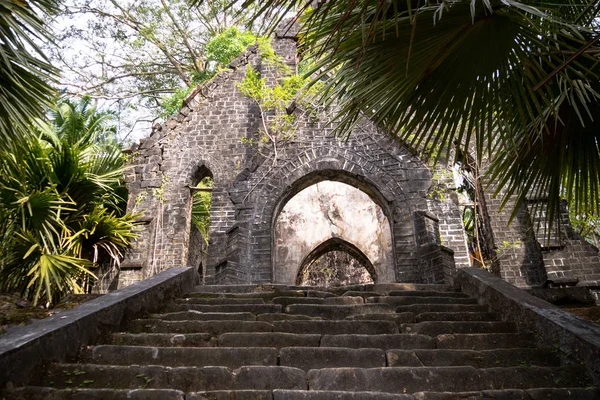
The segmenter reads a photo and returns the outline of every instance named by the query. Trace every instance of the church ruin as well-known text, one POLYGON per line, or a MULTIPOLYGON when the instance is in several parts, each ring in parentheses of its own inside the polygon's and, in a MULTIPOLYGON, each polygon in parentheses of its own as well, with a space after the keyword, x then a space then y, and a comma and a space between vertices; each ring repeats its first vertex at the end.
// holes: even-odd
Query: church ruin
MULTIPOLYGON (((150 136, 131 149, 129 169, 125 177, 129 192, 128 212, 142 212, 140 236, 122 266, 118 278, 119 287, 175 266, 190 266, 196 269, 202 282, 212 284, 273 283, 295 284, 301 270, 318 256, 333 249, 346 252, 363 261, 375 283, 403 282, 434 283, 451 282, 455 269, 470 266, 474 261, 466 239, 464 224, 464 205, 459 201, 451 168, 443 165, 429 166, 411 150, 369 121, 360 123, 346 140, 332 137, 333 127, 326 122, 295 109, 297 127, 292 137, 279 144, 276 163, 271 145, 259 146, 250 139, 262 128, 261 113, 254 101, 240 93, 237 83, 244 79, 247 65, 251 65, 272 84, 279 76, 254 47, 250 48, 225 71, 195 90, 185 101, 182 110, 163 124, 154 127, 150 136), (333 183, 335 193, 350 193, 354 200, 336 205, 328 204, 317 233, 311 227, 313 223, 285 208, 296 198, 317 185, 325 187, 333 183), (198 183, 208 177, 213 181, 208 244, 193 230, 191 222, 192 199, 198 183), (370 225, 370 230, 360 231, 361 219, 370 225)), ((561 216, 558 232, 550 244, 534 226, 538 217, 523 207, 509 226, 511 203, 500 211, 500 199, 492 197, 489 189, 479 201, 486 206, 485 226, 489 260, 493 270, 507 281, 521 287, 538 286, 549 280, 570 279, 592 287, 600 278, 600 266, 597 249, 576 235, 570 227, 567 215, 561 216)), ((297 70, 296 38, 291 30, 279 29, 272 46, 292 70, 297 70)), ((303 204, 316 207, 309 198, 303 204)))

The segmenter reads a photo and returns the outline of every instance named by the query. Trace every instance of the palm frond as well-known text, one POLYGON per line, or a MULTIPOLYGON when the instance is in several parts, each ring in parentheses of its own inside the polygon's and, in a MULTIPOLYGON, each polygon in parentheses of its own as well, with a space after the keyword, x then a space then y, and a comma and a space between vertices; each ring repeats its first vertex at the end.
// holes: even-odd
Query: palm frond
MULTIPOLYGON (((300 49, 304 56, 317 60, 312 70, 313 82, 326 81, 321 101, 327 104, 334 104, 339 111, 334 117, 339 135, 347 135, 362 118, 369 118, 412 146, 436 148, 433 153, 447 157, 454 142, 474 149, 478 159, 491 158, 495 160, 492 176, 504 183, 513 182, 506 193, 519 195, 518 203, 522 203, 533 189, 554 197, 550 203, 556 205, 562 194, 577 205, 587 203, 587 207, 597 210, 600 203, 595 188, 600 167, 598 163, 598 134, 586 128, 596 123, 598 98, 591 86, 600 79, 599 41, 595 41, 600 6, 592 0, 568 0, 560 2, 521 0, 402 2, 387 0, 346 0, 328 1, 305 12, 311 2, 296 0, 267 0, 260 3, 261 11, 294 9, 301 11, 300 49), (543 157, 562 152, 562 156, 543 162, 543 157), (544 152, 550 142, 556 147, 544 152), (586 133, 579 134, 577 126, 584 128, 586 133), (569 120, 561 114, 569 110, 569 120)), ((244 5, 258 4, 255 0, 245 0, 244 5)))
POLYGON ((13 1, 4 1, 0 3, 0 83, 0 133, 3 143, 25 134, 32 120, 42 117, 55 92, 50 85, 55 79, 58 71, 48 62, 41 49, 39 43, 52 40, 52 36, 44 25, 43 14, 50 14, 56 12, 59 4, 54 0, 34 0, 29 2, 13 1))

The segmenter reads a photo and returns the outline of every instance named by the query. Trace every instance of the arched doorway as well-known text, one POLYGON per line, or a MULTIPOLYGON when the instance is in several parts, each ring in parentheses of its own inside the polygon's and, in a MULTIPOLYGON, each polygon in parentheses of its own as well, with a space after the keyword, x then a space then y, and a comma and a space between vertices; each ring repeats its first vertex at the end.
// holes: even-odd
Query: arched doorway
POLYGON ((373 280, 379 283, 395 281, 392 235, 389 219, 380 206, 366 193, 349 184, 336 181, 323 180, 309 186, 298 192, 285 203, 277 217, 274 229, 273 274, 275 283, 296 284, 301 271, 318 257, 330 251, 340 251, 348 254, 367 269, 373 280))
POLYGON ((189 218, 190 223, 187 265, 197 270, 200 282, 204 282, 206 274, 206 269, 209 239, 210 217, 211 204, 212 200, 213 174, 206 166, 202 166, 197 169, 192 178, 192 183, 189 187, 190 191, 189 218))
POLYGON ((318 245, 314 250, 310 252, 301 265, 296 280, 296 285, 319 286, 335 286, 355 284, 367 284, 376 282, 376 272, 371 262, 365 254, 354 245, 339 238, 332 238, 318 245))

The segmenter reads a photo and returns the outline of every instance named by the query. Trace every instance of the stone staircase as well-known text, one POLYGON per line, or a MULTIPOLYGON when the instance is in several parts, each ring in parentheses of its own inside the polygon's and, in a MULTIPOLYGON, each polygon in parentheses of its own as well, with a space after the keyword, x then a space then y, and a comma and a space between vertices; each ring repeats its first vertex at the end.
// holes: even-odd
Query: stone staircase
POLYGON ((164 306, 161 313, 130 321, 125 331, 113 334, 100 344, 83 348, 75 362, 50 365, 44 381, 35 386, 5 390, 2 399, 39 399, 230 400, 401 400, 508 399, 529 400, 600 399, 600 393, 592 384, 582 365, 562 365, 557 353, 550 349, 535 348, 533 334, 522 331, 513 323, 500 321, 500 316, 448 285, 388 284, 353 286, 327 289, 274 285, 198 286, 195 291, 164 306))

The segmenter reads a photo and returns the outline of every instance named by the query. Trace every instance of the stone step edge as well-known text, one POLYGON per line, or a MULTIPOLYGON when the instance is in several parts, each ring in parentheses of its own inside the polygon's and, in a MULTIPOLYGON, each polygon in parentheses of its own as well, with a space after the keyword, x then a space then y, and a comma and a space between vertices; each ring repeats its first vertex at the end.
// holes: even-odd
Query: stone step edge
POLYGON ((28 386, 19 388, 5 389, 0 394, 9 398, 11 394, 33 396, 42 396, 34 399, 41 399, 52 394, 57 394, 60 399, 62 394, 69 395, 77 393, 92 395, 97 394, 122 394, 121 398, 143 399, 180 400, 186 399, 199 400, 204 396, 233 395, 253 394, 267 396, 263 399, 283 400, 291 398, 300 400, 304 399, 309 400, 310 395, 317 395, 319 399, 325 400, 327 395, 334 396, 330 399, 340 399, 346 394, 350 400, 398 400, 402 399, 411 400, 421 400, 447 398, 454 396, 458 398, 508 398, 509 394, 513 398, 528 398, 531 393, 537 398, 553 395, 552 399, 559 399, 556 395, 569 396, 564 398, 583 400, 593 400, 600 397, 600 388, 553 388, 517 389, 504 389, 463 392, 439 392, 423 391, 410 394, 399 394, 383 392, 363 391, 350 392, 346 391, 300 390, 279 389, 271 390, 255 390, 251 389, 233 390, 217 390, 194 392, 185 392, 173 389, 120 389, 98 388, 57 389, 52 387, 40 386, 28 386), (160 397, 147 397, 160 394, 160 397))

